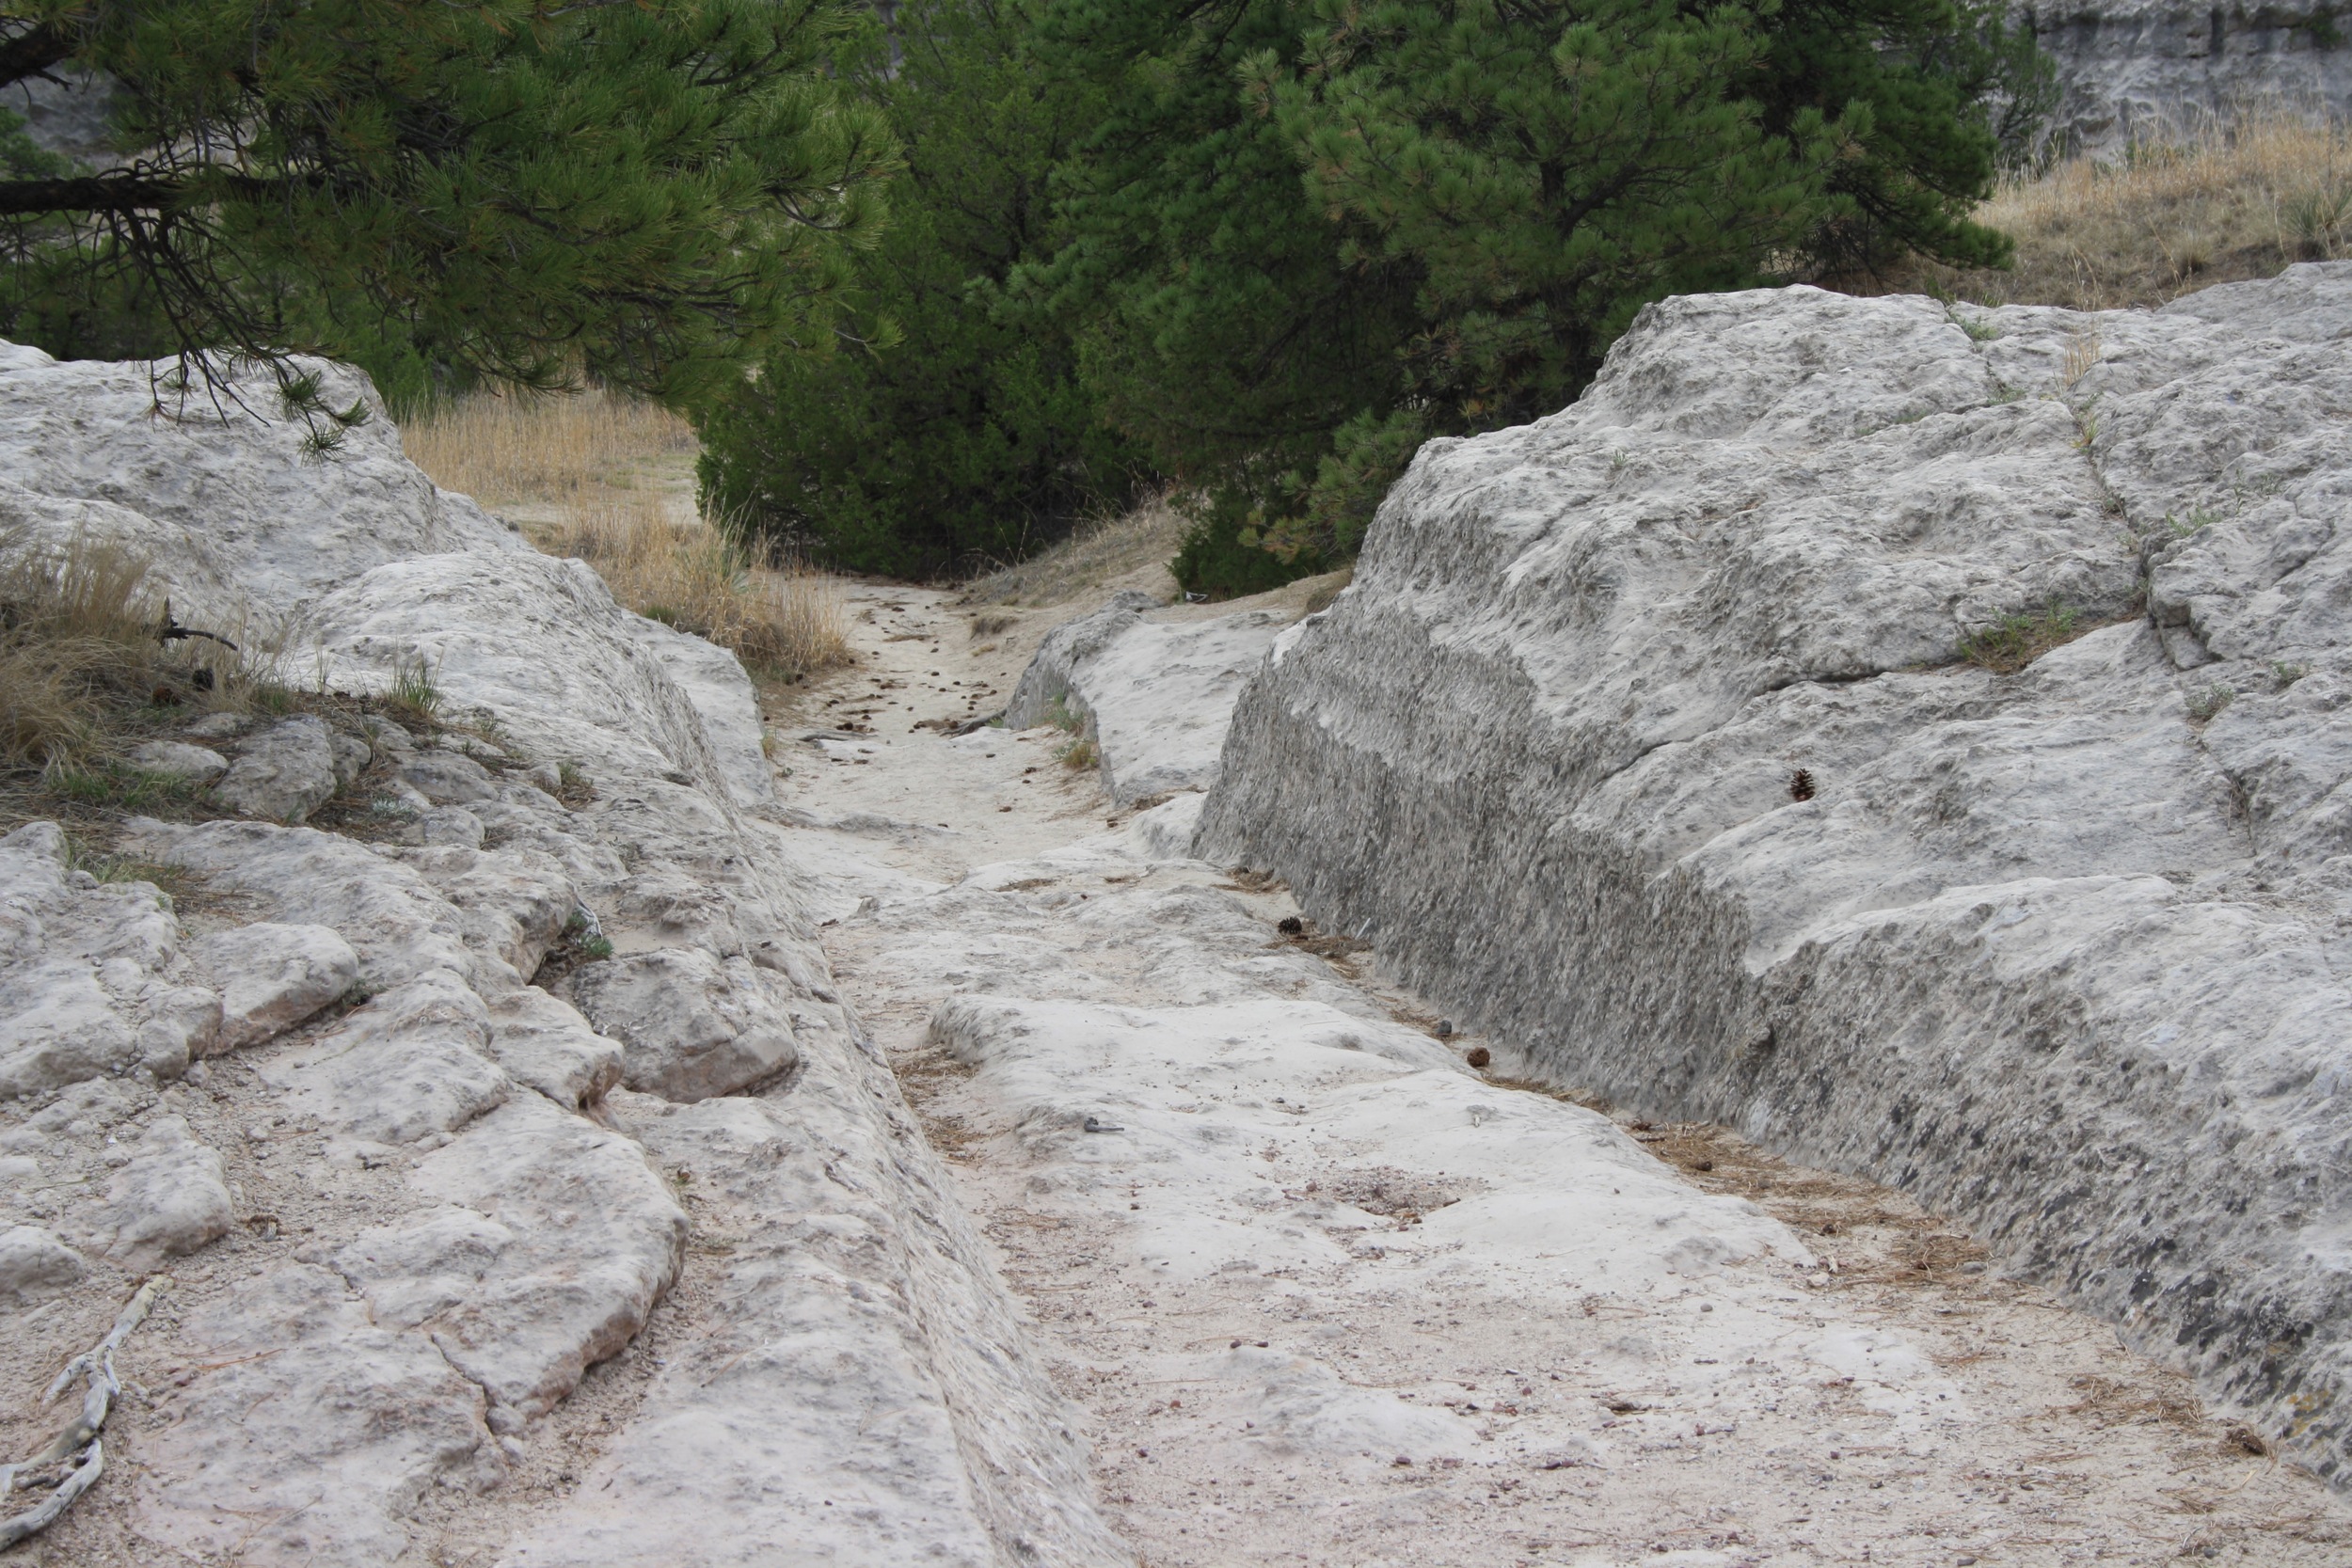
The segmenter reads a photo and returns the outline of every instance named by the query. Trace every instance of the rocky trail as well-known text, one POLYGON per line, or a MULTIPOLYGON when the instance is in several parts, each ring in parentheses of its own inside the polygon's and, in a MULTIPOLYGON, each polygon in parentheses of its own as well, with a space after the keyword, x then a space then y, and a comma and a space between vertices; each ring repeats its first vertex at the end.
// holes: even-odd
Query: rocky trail
MULTIPOLYGON (((233 412, 156 420, 151 370, 0 348, 1 548, 17 652, 109 561, 135 668, 87 776, 16 767, 0 794, 0 1501, 8 1568, 648 1568, 1396 1565, 2344 1563, 2352 1213, 2352 264, 2098 316, 1785 290, 1670 300, 1645 310, 1578 404, 1531 426, 1423 446, 1351 573, 1232 605, 1172 604, 1166 515, 1142 515, 965 591, 848 584, 856 663, 808 684, 757 687, 732 654, 621 608, 598 576, 424 476, 379 418, 322 464, 299 427, 233 412), (148 647, 163 606, 181 627, 236 627, 257 655, 148 647)), ((332 404, 382 406, 360 376, 318 366, 332 404)))
MULTIPOLYGON (((1102 1508, 1145 1564, 1534 1564, 2340 1562, 2352 1547, 2352 1513, 2249 1431, 2209 1415, 2179 1374, 2121 1348, 2115 1330, 1990 1265, 1979 1243, 1885 1188, 1775 1161, 1722 1129, 1613 1118, 1529 1081, 1502 1043, 1444 1029, 1429 1005, 1384 977, 1359 943, 1318 934, 1280 886, 1185 858, 1200 794, 1120 810, 1117 742, 1141 728, 1193 727, 1219 684, 1198 674, 1127 712, 1099 675, 1089 694, 1111 775, 1060 761, 1073 737, 1055 726, 946 732, 1005 703, 1052 612, 1017 626, 931 592, 864 587, 852 596, 859 667, 771 709, 796 863, 811 868, 835 980, 879 1042, 1028 1313, 1057 1385, 1086 1412, 1102 1508)), ((1295 618, 1297 601, 1146 613, 1171 633, 1295 618)), ((1191 763, 1213 771, 1216 734, 1202 734, 1191 763)))

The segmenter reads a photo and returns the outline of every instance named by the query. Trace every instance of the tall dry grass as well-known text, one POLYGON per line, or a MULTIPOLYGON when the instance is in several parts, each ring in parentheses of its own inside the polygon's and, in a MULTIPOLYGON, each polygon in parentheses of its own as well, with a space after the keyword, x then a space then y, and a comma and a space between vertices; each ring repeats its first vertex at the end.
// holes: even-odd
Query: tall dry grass
POLYGON ((0 530, 0 776, 36 772, 52 779, 114 764, 129 746, 196 711, 247 708, 278 692, 279 649, 252 626, 230 627, 239 647, 201 638, 166 639, 165 602, 151 586, 148 562, 118 543, 79 537, 56 546, 34 543, 20 531, 0 530))
POLYGON ((850 660, 846 613, 834 580, 793 562, 756 562, 696 511, 691 478, 697 442, 688 422, 660 407, 593 390, 564 398, 476 397, 458 402, 403 428, 405 450, 443 488, 462 491, 510 515, 543 551, 585 560, 602 576, 619 601, 639 612, 725 646, 766 673, 791 680, 850 660))
POLYGON ((2037 304, 2088 309, 2154 306, 2216 283, 2273 277, 2290 262, 2352 258, 2352 127, 2317 124, 2281 114, 2256 113, 2231 121, 2214 120, 2170 143, 2137 145, 2116 155, 2071 158, 2043 173, 2009 181, 1975 215, 2016 241, 2015 266, 2010 271, 1963 271, 1925 264, 1885 282, 1899 290, 1930 290, 1981 304, 2037 304))

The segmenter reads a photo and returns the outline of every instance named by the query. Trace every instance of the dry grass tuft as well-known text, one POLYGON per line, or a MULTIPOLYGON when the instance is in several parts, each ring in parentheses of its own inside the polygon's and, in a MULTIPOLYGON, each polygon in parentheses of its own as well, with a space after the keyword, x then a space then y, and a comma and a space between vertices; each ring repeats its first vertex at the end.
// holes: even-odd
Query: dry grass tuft
POLYGON ((444 488, 465 492, 511 515, 539 548, 585 560, 603 577, 620 602, 647 616, 725 646, 764 673, 790 680, 850 661, 846 615, 833 580, 790 562, 772 568, 748 558, 696 512, 691 474, 696 442, 691 425, 667 410, 593 390, 564 398, 476 397, 459 402, 408 426, 403 439, 409 455, 444 488))
POLYGON ((2208 124, 2171 145, 2141 145, 2105 158, 2079 157, 2005 184, 1975 215, 2016 239, 2016 263, 2010 272, 1960 271, 1925 263, 1861 293, 1930 291, 1984 305, 2032 304, 2089 309, 2155 306, 2215 283, 2274 277, 2290 262, 2352 258, 2352 127, 2317 125, 2277 112, 2208 124))
POLYGON ((0 773, 40 775, 53 784, 71 783, 117 767, 121 751, 191 711, 248 707, 274 689, 272 660, 201 639, 166 641, 165 603, 150 588, 148 562, 117 544, 76 539, 60 548, 35 544, 19 534, 0 534, 0 773))

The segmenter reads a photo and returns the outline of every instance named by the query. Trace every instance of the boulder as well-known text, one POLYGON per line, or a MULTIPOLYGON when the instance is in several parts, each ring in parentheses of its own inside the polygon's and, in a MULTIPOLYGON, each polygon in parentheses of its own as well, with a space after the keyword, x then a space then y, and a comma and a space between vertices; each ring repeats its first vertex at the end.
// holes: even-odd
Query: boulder
POLYGON ((243 744, 236 759, 213 791, 215 801, 242 816, 286 823, 299 823, 335 794, 339 782, 332 738, 326 722, 309 714, 284 720, 243 744))
POLYGON ((1204 620, 1146 618, 1154 601, 1133 589, 1118 594, 1099 611, 1056 628, 1041 641, 1006 709, 1005 725, 1018 730, 1047 722, 1057 701, 1084 723, 1095 744, 1106 790, 1121 807, 1154 795, 1207 788, 1215 783, 1228 725, 1241 688, 1294 614, 1259 609, 1204 620))
POLYGON ((193 1138, 183 1118, 167 1115, 153 1121, 134 1149, 130 1160, 114 1176, 101 1203, 75 1217, 87 1237, 87 1246, 135 1275, 151 1271, 166 1259, 193 1252, 227 1232, 235 1221, 219 1155, 193 1138))
POLYGON ((146 772, 209 784, 229 770, 229 761, 218 752, 201 746, 171 741, 155 741, 140 744, 129 753, 128 760, 134 768, 146 772))
POLYGON ((0 1299, 19 1305, 27 1304, 78 1281, 87 1270, 81 1256, 47 1230, 21 1224, 0 1230, 0 1299))
POLYGON ((523 987, 489 1002, 489 1053, 513 1078, 571 1111, 595 1102, 620 1081, 625 1051, 619 1042, 596 1033, 576 1009, 536 987, 523 987))
POLYGON ((358 957, 336 932, 326 927, 259 922, 195 939, 186 948, 191 959, 214 977, 218 988, 221 1023, 206 1053, 224 1052, 263 1041, 294 1026, 347 993, 358 981, 358 957))
POLYGON ((2209 1392, 2258 1411, 2319 1470, 2343 1474, 2352 1444, 2352 1271, 2333 1239, 2352 1218, 2332 1172, 2352 1156, 2341 1098, 2352 1077, 2352 1000, 2340 952, 2352 911, 2352 540, 2340 526, 2352 484, 2352 264, 2208 290, 2154 313, 1951 309, 1924 298, 1852 299, 1804 288, 1669 300, 1645 309, 1576 405, 1526 427, 1426 445, 1377 515, 1349 594, 1286 634, 1242 699, 1195 845, 1205 857, 1279 872, 1323 927, 1359 936, 1446 1010, 1524 1050, 1533 1070, 1660 1117, 1724 1120, 1788 1155, 1904 1186, 2205 1377, 2209 1392))
POLYGON ((629 1087, 682 1103, 735 1092, 778 1078, 800 1060, 789 1019, 771 996, 761 972, 744 958, 718 959, 699 948, 676 947, 613 958, 580 968, 562 982, 562 992, 602 1034, 622 1041, 626 1052, 623 1080, 629 1087))

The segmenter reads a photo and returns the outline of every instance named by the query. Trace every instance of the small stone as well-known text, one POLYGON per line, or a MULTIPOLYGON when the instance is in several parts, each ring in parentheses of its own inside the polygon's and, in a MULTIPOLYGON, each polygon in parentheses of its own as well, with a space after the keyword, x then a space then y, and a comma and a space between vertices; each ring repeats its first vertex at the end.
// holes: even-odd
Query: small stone
POLYGON ((228 739, 244 733, 251 723, 245 716, 230 712, 215 712, 187 726, 184 734, 199 739, 228 739))
POLYGON ((497 782, 480 763, 457 752, 437 749, 421 752, 400 763, 400 777, 435 804, 468 804, 497 800, 497 782))
POLYGON ((173 741, 151 741, 136 747, 129 753, 128 760, 133 768, 144 772, 167 777, 191 780, 208 785, 227 771, 230 766, 227 758, 208 748, 173 741))
POLYGON ((0 1299, 24 1303, 78 1280, 87 1270, 80 1255, 48 1231, 30 1226, 18 1226, 0 1231, 0 1299))
POLYGON ((245 744, 238 757, 213 790, 215 801, 243 816, 287 823, 300 823, 334 795, 339 784, 330 733, 321 719, 302 714, 284 721, 245 744))

